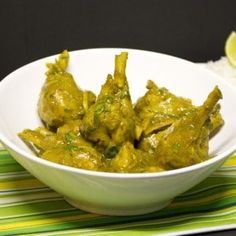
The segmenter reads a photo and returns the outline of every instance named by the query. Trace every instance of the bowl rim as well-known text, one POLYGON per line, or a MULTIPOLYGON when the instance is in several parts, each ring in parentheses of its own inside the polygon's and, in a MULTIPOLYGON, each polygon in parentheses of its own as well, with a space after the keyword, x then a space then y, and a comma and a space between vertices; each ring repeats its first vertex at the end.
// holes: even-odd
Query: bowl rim
MULTIPOLYGON (((63 171, 70 172, 76 174, 108 178, 118 178, 137 179, 144 178, 169 177, 190 172, 205 168, 223 160, 228 158, 232 154, 236 151, 236 144, 231 146, 229 149, 205 161, 189 166, 177 169, 172 170, 168 170, 160 172, 136 173, 127 173, 107 172, 90 170, 73 167, 68 166, 46 160, 43 159, 35 155, 20 148, 15 144, 9 140, 0 132, 0 141, 7 150, 9 149, 18 154, 22 159, 22 157, 26 158, 31 161, 35 162, 41 165, 45 165, 48 167, 57 169, 63 171)), ((88 51, 92 51, 96 50, 101 51, 119 51, 124 51, 126 50, 132 52, 151 53, 170 58, 170 59, 175 60, 181 61, 190 65, 198 67, 199 70, 203 70, 215 77, 217 81, 220 81, 220 83, 232 90, 236 93, 236 88, 224 80, 220 79, 220 76, 206 68, 201 67, 193 62, 189 61, 185 59, 174 56, 167 54, 148 50, 129 48, 122 48, 102 47, 100 48, 90 48, 86 49, 76 50, 69 51, 70 54, 81 53, 85 53, 88 51)), ((33 61, 22 66, 10 73, 6 76, 0 82, 0 90, 7 86, 7 83, 12 80, 14 75, 23 70, 32 64, 37 63, 41 61, 50 59, 59 55, 58 53, 53 55, 47 56, 33 61)))

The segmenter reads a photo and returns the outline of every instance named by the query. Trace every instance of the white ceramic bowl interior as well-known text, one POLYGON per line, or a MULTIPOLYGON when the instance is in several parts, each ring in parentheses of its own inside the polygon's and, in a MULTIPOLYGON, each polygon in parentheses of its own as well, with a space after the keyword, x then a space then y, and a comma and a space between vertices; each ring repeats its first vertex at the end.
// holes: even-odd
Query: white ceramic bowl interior
POLYGON ((37 103, 40 91, 45 79, 45 63, 54 61, 56 56, 47 57, 24 66, 7 76, 0 84, 0 140, 16 160, 35 176, 47 185, 64 196, 66 200, 77 207, 87 211, 103 214, 116 215, 131 215, 148 213, 159 209, 165 206, 176 196, 192 187, 204 179, 220 166, 231 153, 236 150, 236 110, 236 91, 214 73, 193 63, 174 57, 152 52, 130 49, 90 49, 71 52, 69 69, 79 86, 84 89, 88 89, 98 93, 108 73, 113 73, 114 67, 114 56, 122 51, 128 51, 127 76, 133 101, 144 94, 146 83, 149 78, 154 81, 160 86, 165 86, 172 92, 180 96, 191 98, 196 105, 200 105, 214 87, 217 84, 223 93, 222 112, 225 124, 218 134, 210 140, 210 154, 213 158, 205 162, 186 168, 158 173, 132 174, 104 173, 72 168, 43 160, 35 156, 19 138, 16 134, 26 128, 35 128, 42 125, 37 113, 37 103))

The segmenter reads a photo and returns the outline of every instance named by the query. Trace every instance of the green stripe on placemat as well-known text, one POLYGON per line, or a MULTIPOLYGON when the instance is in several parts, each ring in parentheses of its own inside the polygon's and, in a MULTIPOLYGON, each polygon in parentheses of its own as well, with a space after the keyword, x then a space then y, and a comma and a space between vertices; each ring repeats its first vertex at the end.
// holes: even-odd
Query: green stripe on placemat
POLYGON ((138 216, 114 217, 116 216, 104 216, 88 213, 75 208, 67 203, 60 195, 47 187, 27 172, 4 150, 0 150, 0 235, 21 235, 25 234, 50 235, 127 235, 138 235, 169 234, 199 232, 206 232, 210 230, 236 228, 236 155, 226 161, 225 165, 200 184, 175 199, 169 206, 162 210, 149 214, 138 216))

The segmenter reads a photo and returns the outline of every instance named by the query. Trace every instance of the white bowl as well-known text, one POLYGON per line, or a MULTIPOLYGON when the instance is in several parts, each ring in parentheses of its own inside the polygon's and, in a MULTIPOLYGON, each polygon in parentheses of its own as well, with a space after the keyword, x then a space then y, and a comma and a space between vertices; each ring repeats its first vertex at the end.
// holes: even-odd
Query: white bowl
POLYGON ((69 203, 83 210, 96 213, 112 215, 134 215, 152 212, 162 208, 171 202, 173 198, 189 189, 204 179, 220 166, 232 152, 236 150, 236 91, 215 74, 193 63, 174 57, 152 52, 129 49, 91 49, 71 52, 69 69, 72 73, 80 86, 84 89, 88 89, 98 92, 108 73, 112 73, 114 65, 114 55, 124 51, 129 51, 129 57, 127 67, 127 75, 133 101, 144 94, 147 80, 152 78, 159 86, 164 86, 178 95, 191 98, 195 104, 200 105, 216 84, 223 92, 222 109, 225 124, 218 134, 210 140, 210 154, 215 157, 202 163, 180 169, 157 173, 139 173, 135 174, 105 173, 73 168, 54 163, 41 159, 34 155, 18 137, 17 133, 26 128, 33 129, 42 125, 37 113, 37 102, 40 90, 45 79, 45 63, 54 61, 55 56, 42 59, 26 65, 7 76, 0 84, 0 140, 18 162, 26 169, 45 184, 64 196, 69 203))

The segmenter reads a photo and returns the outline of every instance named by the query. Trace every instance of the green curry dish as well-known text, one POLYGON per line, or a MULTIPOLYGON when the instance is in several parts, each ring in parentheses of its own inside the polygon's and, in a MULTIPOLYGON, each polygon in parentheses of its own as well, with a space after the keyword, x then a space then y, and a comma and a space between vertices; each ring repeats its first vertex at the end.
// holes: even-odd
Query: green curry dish
POLYGON ((46 73, 47 77, 41 90, 41 91, 38 103, 38 112, 40 117, 45 123, 47 127, 59 127, 70 121, 70 120, 81 119, 84 115, 89 106, 95 102, 95 95, 91 92, 83 92, 76 84, 72 75, 66 71, 69 61, 69 55, 67 51, 63 51, 60 55, 58 59, 53 63, 47 64, 48 70, 46 73))
POLYGON ((209 138, 215 134, 225 122, 220 113, 220 106, 218 102, 222 97, 219 87, 215 87, 201 106, 194 106, 190 99, 176 96, 165 88, 160 88, 152 80, 148 81, 146 94, 138 100, 136 104, 132 104, 126 73, 127 53, 123 52, 115 57, 115 69, 113 75, 108 75, 97 98, 92 91, 82 91, 76 84, 71 74, 66 71, 69 61, 69 55, 67 51, 62 51, 55 63, 47 64, 48 70, 46 74, 47 77, 40 94, 38 105, 38 113, 45 125, 34 130, 26 129, 17 135, 41 158, 64 165, 88 170, 123 173, 137 173, 156 172, 186 167, 209 159, 209 138))
POLYGON ((127 141, 133 142, 135 138, 135 114, 133 109, 132 102, 130 97, 128 83, 126 77, 125 72, 127 57, 127 53, 122 53, 116 56, 115 61, 115 69, 114 76, 108 75, 105 83, 102 87, 97 99, 96 103, 90 107, 83 120, 81 127, 81 131, 84 136, 89 140, 103 146, 105 148, 111 144, 117 145, 121 145, 127 141))

